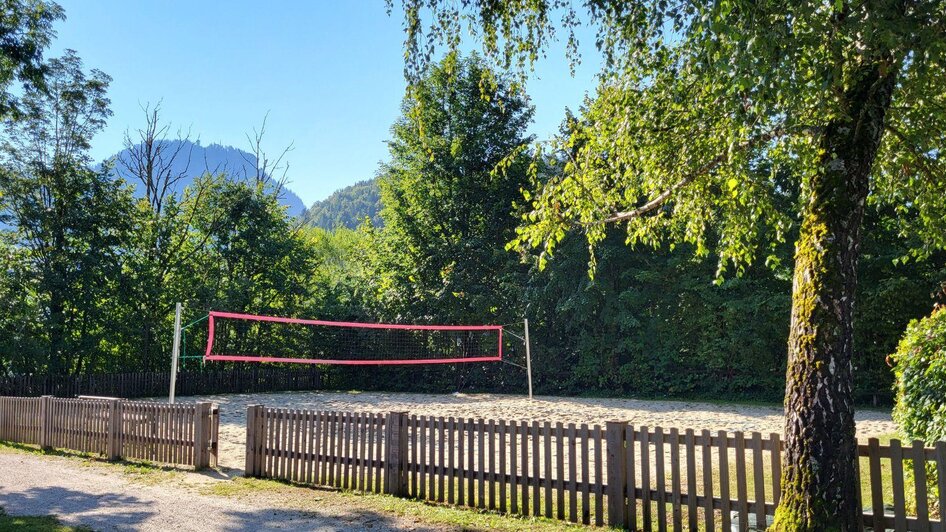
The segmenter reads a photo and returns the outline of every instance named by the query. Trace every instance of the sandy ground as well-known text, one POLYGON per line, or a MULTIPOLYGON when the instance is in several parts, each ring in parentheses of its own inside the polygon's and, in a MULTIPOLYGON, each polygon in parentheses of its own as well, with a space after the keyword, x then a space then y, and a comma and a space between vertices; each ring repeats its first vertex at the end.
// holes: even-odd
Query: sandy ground
MULTIPOLYGON (((521 396, 482 394, 431 395, 423 394, 340 392, 321 392, 317 391, 257 394, 234 394, 182 397, 180 401, 211 401, 220 405, 221 418, 220 433, 220 466, 242 469, 245 458, 245 419, 247 406, 258 404, 270 407, 283 408, 359 412, 405 411, 411 414, 509 420, 533 420, 572 423, 604 424, 607 420, 622 420, 640 426, 703 430, 701 429, 770 433, 782 433, 782 408, 771 406, 740 405, 682 401, 654 401, 650 400, 538 397, 531 401, 521 396)), ((858 438, 864 438, 895 432, 895 426, 888 411, 860 410, 856 416, 858 438)))
MULTIPOLYGON (((122 473, 120 466, 92 464, 72 458, 0 451, 0 506, 10 515, 56 515, 66 524, 87 526, 97 531, 125 530, 152 531, 259 531, 292 530, 334 531, 351 530, 440 530, 445 528, 420 525, 410 518, 384 514, 358 505, 358 500, 339 502, 330 494, 313 510, 292 509, 265 497, 235 498, 202 494, 199 488, 204 484, 229 480, 218 472, 203 473, 183 472, 171 473, 173 481, 145 485, 122 473)), ((316 501, 323 500, 310 495, 316 501)))

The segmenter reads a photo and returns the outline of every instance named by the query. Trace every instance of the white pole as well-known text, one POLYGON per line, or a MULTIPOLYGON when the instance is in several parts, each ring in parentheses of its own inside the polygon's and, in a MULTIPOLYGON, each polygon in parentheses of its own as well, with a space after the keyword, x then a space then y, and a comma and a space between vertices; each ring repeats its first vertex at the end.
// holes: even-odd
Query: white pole
POLYGON ((170 379, 169 403, 173 404, 175 400, 175 395, 176 379, 180 350, 181 328, 181 320, 182 306, 179 301, 176 305, 174 325, 174 333, 172 349, 172 357, 170 379))
POLYGON ((529 336, 529 324, 528 319, 524 319, 524 331, 526 355, 526 367, 528 383, 528 396, 531 401, 533 398, 532 376, 531 365, 531 356, 529 336))

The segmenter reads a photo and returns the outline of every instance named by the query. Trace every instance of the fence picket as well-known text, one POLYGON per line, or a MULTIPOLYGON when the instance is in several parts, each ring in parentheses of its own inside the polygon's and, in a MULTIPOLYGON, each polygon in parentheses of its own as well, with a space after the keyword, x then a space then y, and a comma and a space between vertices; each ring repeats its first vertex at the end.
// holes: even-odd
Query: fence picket
POLYGON ((710 431, 704 429, 701 433, 701 449, 703 472, 703 477, 704 517, 705 529, 710 531, 715 529, 715 519, 713 505, 713 474, 711 448, 711 435, 710 431))
POLYGON ((600 425, 594 425, 594 429, 595 453, 594 457, 595 471, 595 522, 598 527, 604 525, 603 512, 604 508, 603 495, 604 491, 603 470, 603 455, 602 436, 603 430, 600 425))
POLYGON ((940 531, 946 530, 946 442, 942 441, 938 441, 935 445, 935 459, 937 475, 938 496, 938 500, 940 512, 940 531))
POLYGON ((475 451, 476 437, 476 427, 474 419, 468 418, 466 421, 466 428, 467 462, 467 466, 465 469, 465 473, 461 475, 461 479, 465 479, 467 484, 466 493, 468 506, 472 507, 476 506, 475 488, 476 484, 476 455, 475 451))
POLYGON ((740 528, 745 529, 748 518, 748 502, 746 472, 745 449, 745 443, 744 434, 740 431, 734 432, 735 442, 735 449, 737 484, 737 495, 738 501, 737 506, 740 528))
POLYGON ((644 523, 644 530, 650 530, 652 522, 651 485, 650 470, 651 459, 650 458, 650 439, 649 428, 646 426, 640 426, 640 448, 642 503, 642 516, 644 523))
POLYGON ((868 456, 872 506, 872 516, 871 524, 875 529, 884 527, 884 506, 879 445, 879 440, 876 438, 868 438, 868 448, 869 452, 868 456))
MULTIPOLYGON (((486 436, 488 445, 486 450, 488 458, 487 476, 490 480, 488 483, 488 510, 496 510, 496 505, 495 495, 496 482, 493 480, 496 473, 496 466, 495 462, 496 456, 495 435, 495 424, 494 420, 488 420, 486 436)), ((487 466, 485 464, 481 467, 487 466)))
POLYGON ((918 530, 926 532, 930 531, 926 470, 925 447, 924 442, 918 440, 914 440, 912 445, 913 469, 915 496, 917 515, 917 521, 916 525, 918 530))
POLYGON ((500 480, 499 491, 499 511, 506 514, 507 508, 507 448, 506 444, 507 428, 506 420, 500 420, 498 426, 499 442, 498 440, 499 454, 499 476, 500 480))
POLYGON ((729 471, 729 465, 728 438, 725 431, 721 430, 718 433, 718 451, 719 475, 721 506, 721 530, 731 530, 731 509, 729 471))
MULTIPOLYGON (((463 429, 464 424, 462 418, 455 420, 452 416, 447 419, 447 437, 448 441, 446 450, 448 463, 447 468, 448 473, 447 478, 447 502, 454 505, 455 499, 455 491, 462 491, 462 479, 457 488, 456 478, 459 476, 459 470, 462 469, 462 461, 463 455, 462 451, 463 429), (460 440, 461 449, 457 453, 456 444, 456 439, 460 440), (458 458, 460 461, 460 466, 458 469, 457 462, 458 458)), ((463 501, 462 495, 458 493, 458 500, 463 501)), ((470 495, 470 502, 472 506, 472 492, 470 495)))
POLYGON ((531 425, 532 461, 532 472, 533 476, 531 483, 533 489, 532 497, 533 505, 532 514, 535 516, 541 516, 541 489, 540 480, 541 476, 540 433, 539 421, 533 421, 531 425))
POLYGON ((438 435, 438 441, 439 463, 438 471, 439 475, 438 482, 438 487, 437 502, 444 502, 445 488, 445 460, 444 462, 445 452, 444 444, 445 436, 445 421, 442 416, 437 419, 438 435))
POLYGON ((902 532, 907 530, 906 523, 906 517, 902 452, 901 444, 899 440, 891 440, 890 445, 890 450, 891 472, 893 492, 894 516, 894 529, 898 532, 902 532))
POLYGON ((582 504, 581 511, 583 524, 590 524, 590 482, 589 473, 590 469, 589 450, 589 443, 590 437, 588 425, 583 423, 580 427, 581 453, 582 472, 581 476, 582 480, 582 504))
POLYGON ((517 482, 517 467, 518 469, 517 452, 519 441, 517 438, 517 424, 514 420, 509 423, 510 435, 510 499, 510 509, 512 513, 519 513, 517 482))
POLYGON ((762 441, 760 432, 752 432, 752 439, 753 469, 753 477, 755 492, 755 509, 756 521, 761 528, 766 526, 765 497, 765 485, 763 473, 762 441))
POLYGON ((690 530, 696 530, 698 521, 697 516, 697 504, 696 495, 697 491, 696 476, 695 448, 694 433, 692 429, 686 429, 685 437, 687 468, 687 506, 688 526, 690 530))
POLYGON ((559 422, 555 426, 556 452, 556 512, 557 510, 556 518, 560 520, 565 520, 565 479, 564 456, 564 428, 563 423, 559 422))
POLYGON ((568 492, 569 508, 568 519, 572 522, 577 522, 577 463, 576 428, 574 423, 568 423, 568 430, 568 492))
POLYGON ((544 451, 543 459, 545 483, 545 502, 544 506, 545 510, 545 516, 551 519, 553 510, 552 461, 552 442, 551 427, 550 423, 546 421, 543 425, 542 430, 542 435, 544 451))
POLYGON ((681 485, 680 450, 680 437, 678 428, 672 428, 670 431, 671 455, 671 486, 672 494, 671 498, 672 506, 672 519, 673 529, 676 531, 682 530, 682 508, 681 485))
POLYGON ((522 515, 527 516, 530 514, 530 498, 529 449, 529 426, 527 421, 520 421, 521 478, 521 486, 522 496, 521 511, 522 515))
MULTIPOLYGON (((781 443, 779 434, 775 433, 770 433, 772 485, 774 505, 777 507, 780 501, 781 491, 781 443)), ((858 490, 860 490, 860 483, 858 483, 858 490)), ((859 459, 855 462, 859 465, 859 459)))
POLYGON ((654 437, 655 469, 656 485, 657 495, 656 499, 657 507, 657 524, 659 532, 665 532, 667 520, 666 507, 667 502, 666 497, 664 453, 664 435, 662 427, 655 427, 654 437))
POLYGON ((627 481, 626 492, 627 505, 626 518, 626 524, 627 528, 633 531, 637 529, 636 465, 635 452, 636 431, 633 426, 627 425, 625 429, 625 440, 626 444, 625 457, 626 477, 627 481))

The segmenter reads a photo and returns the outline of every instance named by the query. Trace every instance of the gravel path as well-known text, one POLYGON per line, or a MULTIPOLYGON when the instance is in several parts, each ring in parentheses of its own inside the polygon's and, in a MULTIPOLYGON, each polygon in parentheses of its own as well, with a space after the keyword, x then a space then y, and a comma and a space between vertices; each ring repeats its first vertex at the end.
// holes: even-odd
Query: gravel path
MULTIPOLYGON (((287 392, 281 393, 212 395, 184 397, 180 401, 211 401, 220 405, 221 418, 219 465, 236 469, 243 469, 245 457, 245 419, 247 406, 256 404, 281 408, 367 412, 405 411, 411 414, 473 418, 585 423, 602 425, 609 420, 624 420, 639 426, 719 430, 770 433, 781 433, 783 428, 783 412, 782 407, 710 403, 687 401, 547 397, 537 396, 532 402, 522 396, 487 394, 454 394, 450 395, 356 392, 287 392)), ((889 411, 859 410, 856 415, 858 438, 863 438, 896 432, 889 411)))
POLYGON ((86 525, 97 531, 126 530, 151 531, 259 531, 292 530, 334 531, 349 530, 439 530, 418 525, 413 520, 359 508, 349 500, 341 504, 329 494, 324 505, 313 512, 282 508, 263 498, 234 498, 200 494, 198 487, 209 483, 227 481, 217 473, 200 474, 191 472, 166 473, 176 481, 144 485, 122 474, 121 466, 95 464, 62 457, 13 452, 0 452, 0 505, 10 515, 55 515, 68 525, 86 525))

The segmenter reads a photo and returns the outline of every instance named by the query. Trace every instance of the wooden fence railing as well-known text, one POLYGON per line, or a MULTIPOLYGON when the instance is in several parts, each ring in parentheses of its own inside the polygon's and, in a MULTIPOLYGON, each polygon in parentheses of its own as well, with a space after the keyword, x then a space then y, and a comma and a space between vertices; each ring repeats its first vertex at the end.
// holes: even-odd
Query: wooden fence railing
MULTIPOLYGON (((129 398, 167 396, 169 389, 170 371, 153 372, 98 373, 81 375, 26 375, 0 378, 0 396, 35 396, 50 395, 60 397, 75 397, 79 395, 90 395, 129 398)), ((219 370, 183 371, 177 373, 176 392, 178 396, 226 393, 247 393, 322 389, 323 375, 319 367, 289 368, 251 366, 244 368, 235 368, 219 370)))
MULTIPOLYGON (((701 431, 639 427, 612 421, 606 427, 545 422, 505 421, 417 416, 399 412, 380 414, 273 409, 253 405, 247 412, 246 475, 396 495, 458 505, 591 524, 650 530, 749 529, 770 521, 780 496, 781 442, 777 434, 701 431)), ((946 531, 933 509, 946 508, 946 477, 938 476, 939 498, 933 502, 927 492, 928 463, 946 469, 946 441, 929 448, 918 442, 904 448, 897 439, 883 446, 873 438, 859 448, 860 493, 865 505, 864 526, 905 530, 946 531)))
POLYGON ((174 464, 191 465, 198 469, 216 465, 218 444, 219 409, 211 403, 169 404, 123 401, 116 399, 61 399, 46 396, 38 398, 0 397, 0 440, 37 445, 44 448, 58 448, 102 455, 110 459, 141 459, 174 464))

